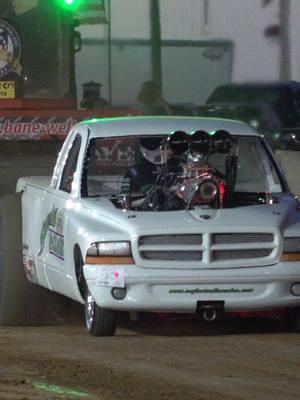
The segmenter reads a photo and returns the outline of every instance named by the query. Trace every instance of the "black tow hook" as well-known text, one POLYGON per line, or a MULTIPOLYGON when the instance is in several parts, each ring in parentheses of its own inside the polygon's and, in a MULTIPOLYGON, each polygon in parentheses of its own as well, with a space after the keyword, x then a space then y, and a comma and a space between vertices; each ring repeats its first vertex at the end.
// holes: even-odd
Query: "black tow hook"
POLYGON ((206 321, 211 322, 215 320, 220 318, 224 313, 224 301, 198 301, 197 303, 197 307, 196 312, 206 321))

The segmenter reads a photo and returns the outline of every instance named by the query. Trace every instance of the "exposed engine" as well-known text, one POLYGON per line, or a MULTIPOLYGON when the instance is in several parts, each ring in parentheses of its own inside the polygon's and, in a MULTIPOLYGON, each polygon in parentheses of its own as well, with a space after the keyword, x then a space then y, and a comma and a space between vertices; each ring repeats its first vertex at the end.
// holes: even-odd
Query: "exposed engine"
POLYGON ((162 163, 160 169, 156 173, 155 184, 151 185, 143 195, 137 196, 126 194, 121 198, 122 207, 126 209, 150 211, 161 211, 191 209, 198 207, 223 208, 230 202, 236 177, 237 155, 237 146, 234 139, 227 131, 220 130, 211 135, 204 131, 199 130, 191 134, 181 131, 174 132, 161 142, 160 148, 162 163), (209 158, 216 153, 223 155, 222 173, 209 163, 209 158))

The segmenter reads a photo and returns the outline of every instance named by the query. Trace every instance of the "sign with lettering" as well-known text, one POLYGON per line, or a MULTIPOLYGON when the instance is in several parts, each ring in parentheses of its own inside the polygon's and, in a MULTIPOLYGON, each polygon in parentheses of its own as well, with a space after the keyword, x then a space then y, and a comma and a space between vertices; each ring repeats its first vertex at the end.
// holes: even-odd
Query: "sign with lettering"
POLYGON ((15 97, 15 82, 13 81, 0 81, 0 99, 14 99, 15 97))
POLYGON ((26 116, 4 117, 0 117, 0 140, 7 139, 49 139, 55 137, 65 137, 73 126, 84 118, 62 117, 42 117, 26 116))

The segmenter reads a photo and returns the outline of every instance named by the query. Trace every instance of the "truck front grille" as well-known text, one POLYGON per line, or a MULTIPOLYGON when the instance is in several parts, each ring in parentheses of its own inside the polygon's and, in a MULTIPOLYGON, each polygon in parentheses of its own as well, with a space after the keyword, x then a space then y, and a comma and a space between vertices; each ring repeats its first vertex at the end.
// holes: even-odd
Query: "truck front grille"
POLYGON ((195 235, 193 234, 188 234, 186 235, 161 235, 145 236, 141 236, 139 239, 139 246, 144 245, 185 245, 202 244, 202 235, 200 234, 195 235))
POLYGON ((142 251, 141 254, 142 258, 150 260, 172 261, 198 261, 202 260, 202 252, 200 251, 142 251))
POLYGON ((177 268, 188 268, 189 266, 203 268, 227 268, 257 265, 258 259, 262 266, 270 263, 272 255, 276 254, 277 243, 276 238, 274 233, 264 232, 217 232, 212 233, 186 234, 179 234, 171 235, 167 234, 159 235, 145 235, 140 237, 138 241, 138 250, 141 259, 145 261, 162 261, 157 267, 169 267, 171 266, 163 263, 165 262, 175 262, 171 267, 177 268), (221 262, 233 261, 227 265, 221 262))
POLYGON ((260 258, 266 257, 270 255, 272 251, 272 249, 251 249, 247 250, 222 250, 214 251, 212 252, 214 261, 233 260, 255 259, 260 258))
POLYGON ((146 260, 169 261, 202 261, 202 252, 199 248, 202 244, 202 234, 191 234, 181 235, 177 235, 163 235, 143 236, 139 238, 139 249, 141 257, 146 260))
POLYGON ((273 242, 275 236, 271 233, 217 233, 212 235, 212 243, 215 244, 230 244, 237 243, 235 244, 242 243, 259 243, 264 242, 268 243, 273 242))

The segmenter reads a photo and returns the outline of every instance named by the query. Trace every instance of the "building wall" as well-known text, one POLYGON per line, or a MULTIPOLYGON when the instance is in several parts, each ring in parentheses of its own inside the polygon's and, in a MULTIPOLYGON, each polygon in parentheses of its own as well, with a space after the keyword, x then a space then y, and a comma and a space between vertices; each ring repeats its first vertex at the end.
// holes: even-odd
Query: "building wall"
POLYGON ((205 2, 202 0, 189 0, 185 1, 177 0, 160 0, 161 28, 161 34, 163 39, 178 40, 202 40, 205 38, 204 33, 204 6, 205 2))
POLYGON ((290 77, 294 80, 300 81, 300 33, 299 29, 300 9, 300 0, 291 0, 291 13, 290 17, 291 35, 291 45, 292 77, 290 77))
MULTIPOLYGON (((234 44, 234 55, 232 77, 233 81, 278 80, 280 76, 280 46, 278 37, 266 37, 264 31, 268 26, 279 23, 279 0, 272 0, 267 6, 263 7, 263 0, 188 0, 184 1, 178 0, 161 0, 161 8, 162 34, 164 38, 179 38, 195 40, 216 39, 232 40, 234 44)), ((291 64, 292 70, 291 79, 300 81, 300 35, 298 27, 300 15, 300 0, 290 0, 291 7, 290 22, 291 64)))
MULTIPOLYGON (((280 45, 278 37, 266 37, 265 30, 268 26, 279 23, 279 0, 273 0, 264 8, 262 0, 160 0, 161 26, 161 35, 163 40, 183 40, 200 42, 223 41, 232 41, 233 47, 231 73, 225 75, 233 81, 265 81, 280 80, 280 45)), ((111 39, 150 40, 150 15, 149 8, 150 0, 111 0, 111 39)), ((103 82, 102 92, 107 99, 108 93, 107 81, 108 73, 107 51, 102 47, 101 52, 97 47, 97 39, 107 40, 108 30, 107 26, 81 26, 82 36, 95 41, 89 46, 84 46, 82 52, 77 55, 77 79, 79 90, 82 83, 91 80, 103 82)), ((122 71, 127 70, 128 79, 124 79, 123 75, 117 74, 117 79, 113 78, 113 89, 118 90, 117 85, 121 87, 120 98, 122 103, 127 101, 128 85, 135 85, 134 93, 136 92, 143 75, 147 76, 151 75, 151 65, 146 65, 149 56, 135 60, 131 59, 129 64, 124 57, 119 61, 123 63, 122 71), (134 70, 139 64, 139 70, 134 70)), ((300 81, 300 45, 298 25, 298 18, 300 14, 300 0, 290 0, 291 4, 290 30, 291 44, 291 79, 300 81)), ((172 61, 174 68, 180 64, 187 66, 188 70, 198 69, 193 67, 193 59, 180 57, 177 61, 172 61)), ((216 67, 203 74, 202 70, 197 79, 202 81, 203 88, 209 78, 214 79, 216 67)), ((193 93, 190 97, 191 101, 205 101, 204 97, 198 97, 193 93)), ((177 77, 181 79, 196 80, 194 71, 190 77, 177 77)), ((172 81, 165 85, 167 92, 171 94, 172 81)), ((181 95, 180 90, 173 100, 177 102, 181 95)), ((188 97, 185 93, 181 101, 187 101, 188 97)), ((194 61, 201 62, 193 54, 194 61)), ((112 59, 112 68, 117 67, 112 59)), ((193 86, 190 81, 185 87, 193 86)), ((164 72, 164 78, 171 74, 164 72)), ((216 85, 220 83, 220 79, 216 79, 216 85)), ((201 60, 201 47, 198 56, 201 60)), ((145 46, 141 51, 146 54, 145 46)), ((120 53, 125 53, 120 46, 120 53)), ((187 69, 181 68, 182 72, 187 69)))
POLYGON ((209 21, 207 32, 209 36, 223 36, 230 39, 234 42, 235 50, 232 79, 236 81, 261 80, 276 80, 279 76, 279 47, 278 40, 265 37, 264 32, 265 28, 269 25, 278 22, 277 6, 278 0, 273 1, 268 7, 262 8, 262 0, 225 0, 227 1, 210 0, 209 21))

